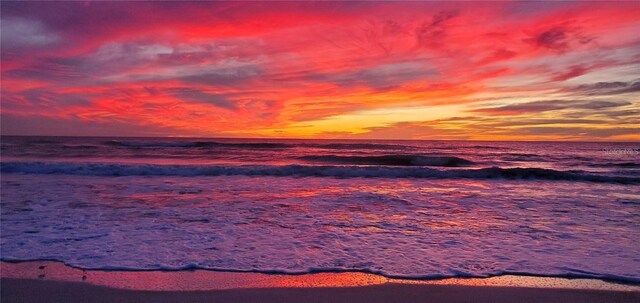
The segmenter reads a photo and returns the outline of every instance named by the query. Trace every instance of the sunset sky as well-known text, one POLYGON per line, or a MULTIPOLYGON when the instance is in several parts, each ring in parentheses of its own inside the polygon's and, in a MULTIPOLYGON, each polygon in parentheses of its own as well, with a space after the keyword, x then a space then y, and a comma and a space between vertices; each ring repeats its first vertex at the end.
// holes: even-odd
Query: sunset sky
POLYGON ((335 138, 525 140, 640 140, 640 2, 376 2, 19 2, 1 2, 1 130, 3 135, 64 135, 335 138))

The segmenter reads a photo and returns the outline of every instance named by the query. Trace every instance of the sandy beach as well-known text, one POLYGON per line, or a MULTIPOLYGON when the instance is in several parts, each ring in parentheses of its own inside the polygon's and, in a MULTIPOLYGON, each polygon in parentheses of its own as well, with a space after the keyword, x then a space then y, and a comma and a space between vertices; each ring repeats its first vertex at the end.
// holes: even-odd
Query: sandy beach
POLYGON ((128 272, 124 271, 87 271, 69 267, 57 262, 30 262, 12 263, 2 262, 1 302, 638 302, 640 298, 640 286, 611 283, 593 279, 573 279, 509 276, 480 279, 450 279, 426 281, 389 279, 376 275, 360 273, 324 273, 301 275, 286 275, 206 271, 200 270, 171 272, 151 271, 128 272))

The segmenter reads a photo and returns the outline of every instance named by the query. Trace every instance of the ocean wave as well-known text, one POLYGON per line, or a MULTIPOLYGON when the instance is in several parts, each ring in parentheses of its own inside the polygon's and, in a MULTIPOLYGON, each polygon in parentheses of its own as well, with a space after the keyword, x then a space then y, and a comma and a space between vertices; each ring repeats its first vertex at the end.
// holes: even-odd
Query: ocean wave
POLYGON ((213 148, 217 147, 224 148, 245 148, 249 149, 272 148, 280 149, 285 148, 303 147, 324 149, 355 150, 369 149, 374 150, 403 150, 413 148, 413 146, 370 143, 291 143, 269 142, 231 142, 209 141, 170 141, 166 142, 152 141, 132 141, 110 140, 103 142, 104 145, 113 146, 136 148, 170 147, 183 148, 213 148))
POLYGON ((588 166, 595 167, 611 167, 630 168, 640 168, 640 163, 634 162, 623 162, 619 163, 596 163, 588 164, 588 166))
POLYGON ((273 165, 244 165, 238 166, 216 165, 171 165, 137 164, 87 163, 36 162, 7 162, 1 163, 0 170, 3 173, 79 175, 98 176, 228 176, 232 175, 251 176, 310 177, 359 178, 414 178, 437 179, 493 179, 581 181, 632 184, 640 184, 640 178, 602 175, 580 171, 562 171, 540 168, 502 168, 496 167, 473 169, 459 169, 441 170, 423 167, 391 167, 369 166, 337 166, 273 165))
POLYGON ((96 145, 84 144, 65 144, 61 146, 61 147, 65 149, 90 149, 92 150, 97 149, 100 147, 96 145))
POLYGON ((45 145, 58 144, 62 142, 60 141, 55 140, 39 139, 35 139, 33 140, 29 140, 25 142, 25 144, 30 145, 45 145))
POLYGON ((401 166, 430 166, 451 167, 468 166, 473 164, 473 162, 462 158, 450 156, 431 156, 409 155, 391 155, 369 156, 347 156, 325 155, 310 155, 299 157, 299 159, 315 162, 338 164, 367 165, 378 165, 401 166))
POLYGON ((327 149, 345 149, 360 150, 364 149, 379 150, 397 150, 412 149, 416 146, 402 145, 381 144, 375 143, 329 143, 327 144, 307 144, 307 146, 312 147, 327 149))
POLYGON ((535 154, 519 153, 509 153, 505 154, 500 156, 500 157, 503 161, 518 162, 548 162, 553 160, 553 159, 547 156, 547 157, 535 154))
POLYGON ((189 148, 225 147, 232 148, 276 148, 274 149, 290 148, 294 146, 293 144, 265 142, 222 142, 204 141, 182 142, 175 141, 171 142, 140 141, 125 141, 111 140, 103 142, 105 145, 125 147, 138 148, 176 147, 189 148))
POLYGON ((469 148, 474 149, 478 149, 497 150, 511 150, 511 148, 508 148, 504 146, 500 146, 496 145, 495 146, 483 145, 476 145, 474 146, 470 146, 469 148))

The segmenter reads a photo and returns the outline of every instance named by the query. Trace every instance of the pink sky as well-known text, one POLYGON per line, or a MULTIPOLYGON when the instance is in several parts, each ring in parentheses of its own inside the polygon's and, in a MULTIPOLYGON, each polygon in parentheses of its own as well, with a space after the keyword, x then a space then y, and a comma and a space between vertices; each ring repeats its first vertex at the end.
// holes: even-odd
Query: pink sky
POLYGON ((3 135, 69 135, 334 138, 553 140, 640 140, 640 5, 636 2, 379 2, 13 2, 1 2, 1 130, 3 135))

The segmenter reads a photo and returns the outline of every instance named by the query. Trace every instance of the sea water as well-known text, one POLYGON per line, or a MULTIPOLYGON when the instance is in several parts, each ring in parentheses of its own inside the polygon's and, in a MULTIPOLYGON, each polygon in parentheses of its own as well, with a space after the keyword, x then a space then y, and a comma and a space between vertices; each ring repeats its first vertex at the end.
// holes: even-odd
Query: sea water
POLYGON ((640 282, 640 157, 637 143, 524 142, 408 141, 216 139, 156 138, 1 137, 1 259, 5 261, 30 260, 58 260, 72 266, 89 269, 164 270, 195 269, 290 273, 329 271, 359 271, 404 278, 481 277, 508 273, 545 276, 591 277, 640 282))

